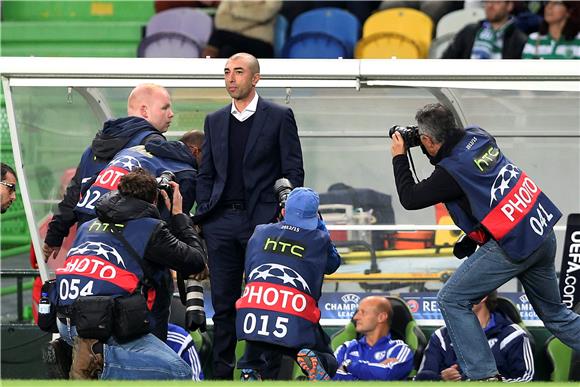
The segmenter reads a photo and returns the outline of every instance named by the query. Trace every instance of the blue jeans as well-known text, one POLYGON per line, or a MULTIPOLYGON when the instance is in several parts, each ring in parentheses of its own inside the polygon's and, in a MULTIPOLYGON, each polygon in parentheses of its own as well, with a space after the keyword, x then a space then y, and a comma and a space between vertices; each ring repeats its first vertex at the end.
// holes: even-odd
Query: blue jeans
MULTIPOLYGON (((138 380, 170 379, 192 380, 192 368, 168 346, 151 333, 128 342, 119 343, 111 337, 103 347, 104 367, 99 379, 138 380)), ((74 338, 77 334, 75 327, 66 325, 58 321, 59 332, 64 340, 72 346, 74 338)))
POLYGON ((534 310, 547 328, 563 342, 577 351, 580 351, 580 316, 568 309, 561 301, 554 264, 556 249, 556 240, 553 230, 538 249, 523 261, 518 263, 513 262, 495 241, 490 240, 465 260, 440 291, 438 295, 438 302, 455 350, 460 368, 471 379, 482 379, 498 374, 496 364, 485 335, 476 317, 472 311, 472 306, 480 301, 488 294, 515 277, 519 279, 534 310))

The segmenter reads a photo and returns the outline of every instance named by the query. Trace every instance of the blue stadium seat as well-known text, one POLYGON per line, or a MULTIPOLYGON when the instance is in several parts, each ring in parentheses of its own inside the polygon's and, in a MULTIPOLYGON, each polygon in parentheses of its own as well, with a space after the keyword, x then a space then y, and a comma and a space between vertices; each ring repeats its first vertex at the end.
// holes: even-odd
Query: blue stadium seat
POLYGON ((299 15, 292 24, 291 29, 290 38, 286 45, 284 52, 290 55, 304 54, 308 56, 290 56, 294 58, 302 57, 311 58, 335 58, 339 56, 346 58, 352 58, 354 53, 354 47, 359 37, 360 31, 360 23, 356 17, 349 12, 336 8, 326 7, 312 10, 299 15), (293 45, 299 45, 301 49, 294 49, 293 45), (340 53, 342 49, 346 49, 345 53, 340 53))
POLYGON ((274 54, 276 58, 282 58, 283 49, 285 45, 288 33, 288 21, 283 15, 279 14, 276 18, 276 21, 274 33, 274 54))

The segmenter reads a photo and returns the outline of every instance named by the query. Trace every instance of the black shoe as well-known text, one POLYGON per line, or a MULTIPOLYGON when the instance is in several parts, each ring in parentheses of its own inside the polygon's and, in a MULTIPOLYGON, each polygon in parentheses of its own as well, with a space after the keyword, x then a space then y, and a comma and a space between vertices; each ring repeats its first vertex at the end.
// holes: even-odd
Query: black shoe
POLYGON ((46 365, 49 379, 69 379, 69 374, 72 362, 72 347, 66 343, 65 339, 59 338, 50 342, 49 342, 42 352, 43 361, 46 365))

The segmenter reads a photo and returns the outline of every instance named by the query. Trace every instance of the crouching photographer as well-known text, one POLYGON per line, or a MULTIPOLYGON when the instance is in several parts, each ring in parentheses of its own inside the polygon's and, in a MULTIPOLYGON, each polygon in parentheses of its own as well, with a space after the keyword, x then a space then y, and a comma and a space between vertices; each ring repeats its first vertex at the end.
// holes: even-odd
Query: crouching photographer
POLYGON ((278 182, 275 187, 281 202, 285 200, 284 218, 279 222, 257 226, 246 248, 245 269, 246 285, 242 296, 236 303, 236 330, 238 340, 247 340, 245 354, 237 365, 242 371, 242 380, 257 380, 263 377, 265 371, 269 371, 276 354, 284 354, 296 360, 309 380, 327 380, 336 373, 337 363, 329 345, 330 340, 319 324, 320 312, 318 306, 324 274, 334 273, 340 265, 340 257, 323 222, 318 215, 319 198, 317 193, 308 188, 296 188, 287 195, 286 190, 278 190, 278 182))
POLYGON ((182 199, 178 184, 172 181, 167 182, 172 188, 172 201, 165 190, 158 190, 156 179, 143 169, 137 169, 121 178, 118 189, 103 196, 96 204, 97 219, 81 225, 63 268, 56 271, 56 290, 58 295, 57 322, 60 334, 69 344, 73 344, 73 360, 70 373, 72 379, 192 379, 191 368, 165 343, 173 286, 169 268, 187 276, 206 271, 206 255, 189 217, 182 213, 182 199), (156 204, 160 196, 171 210, 171 217, 168 224, 160 220, 156 204))
POLYGON ((445 204, 455 223, 468 236, 453 250, 459 258, 468 257, 445 284, 438 294, 438 302, 456 354, 460 369, 472 380, 494 380, 500 378, 487 338, 472 310, 472 306, 479 303, 486 295, 516 276, 520 280, 534 309, 549 330, 570 347, 580 351, 580 316, 567 309, 560 299, 554 264, 556 241, 553 228, 562 213, 530 177, 503 154, 493 136, 477 126, 462 128, 458 126, 452 112, 442 104, 428 104, 416 113, 417 127, 397 127, 391 130, 394 175, 400 201, 404 208, 410 210, 425 208, 441 202, 445 204), (419 145, 435 169, 428 178, 417 183, 413 179, 406 154, 407 149, 419 145))

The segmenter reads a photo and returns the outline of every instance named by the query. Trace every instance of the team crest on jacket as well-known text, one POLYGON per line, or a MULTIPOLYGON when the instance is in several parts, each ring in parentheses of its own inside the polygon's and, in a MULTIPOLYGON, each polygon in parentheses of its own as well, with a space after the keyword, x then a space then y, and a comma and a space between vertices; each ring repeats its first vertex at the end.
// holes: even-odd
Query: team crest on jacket
POLYGON ((132 171, 137 168, 141 168, 141 164, 140 164, 139 160, 132 156, 126 155, 124 155, 111 161, 111 166, 119 166, 127 170, 132 171))
POLYGON ((96 256, 104 258, 110 262, 113 262, 112 259, 115 259, 117 265, 122 265, 124 269, 126 266, 121 256, 114 247, 108 245, 104 243, 100 242, 87 241, 76 247, 71 248, 68 254, 68 258, 77 255, 81 255, 96 256))
POLYGON ((308 284, 300 274, 291 268, 280 264, 272 263, 265 264, 262 264, 251 271, 248 277, 248 282, 262 279, 272 283, 289 284, 295 288, 310 293, 310 290, 308 284), (276 279, 279 281, 272 281, 272 279, 276 279))
POLYGON ((494 202, 499 202, 503 198, 505 193, 514 185, 517 183, 518 177, 521 173, 519 168, 512 164, 507 164, 500 170, 495 179, 490 192, 490 208, 494 202))
POLYGON ((386 355, 386 351, 378 351, 380 352, 376 352, 374 355, 375 360, 380 361, 384 359, 386 355))

